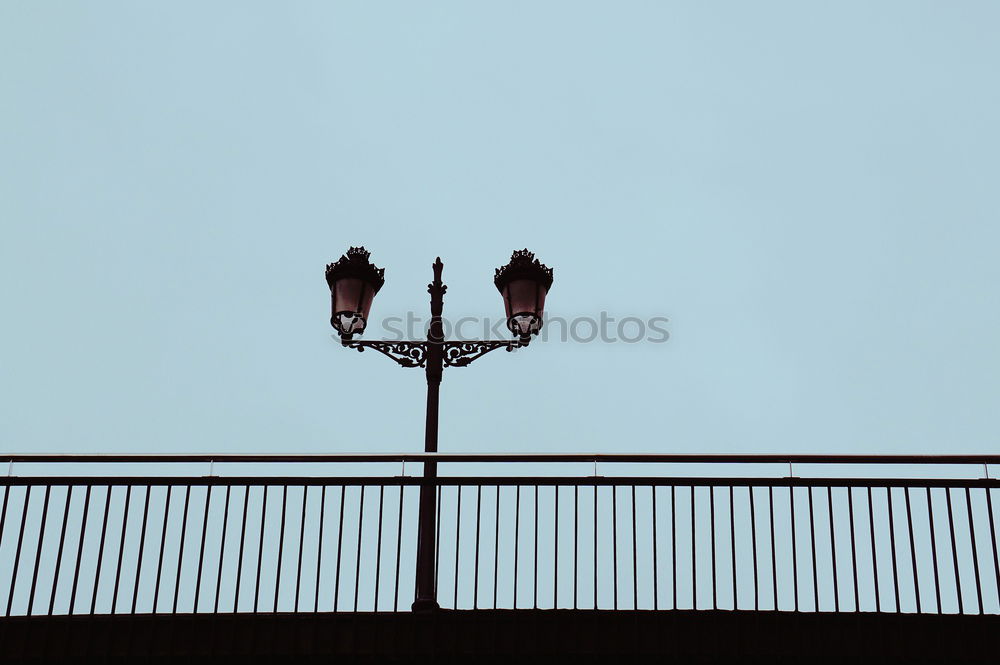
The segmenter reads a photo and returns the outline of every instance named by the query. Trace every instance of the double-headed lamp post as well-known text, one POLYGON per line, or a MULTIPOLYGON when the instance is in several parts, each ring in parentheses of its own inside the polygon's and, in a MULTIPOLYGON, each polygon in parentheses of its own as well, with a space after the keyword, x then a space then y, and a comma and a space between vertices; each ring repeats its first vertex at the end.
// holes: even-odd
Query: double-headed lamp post
MULTIPOLYGON (((438 421, 439 389, 444 367, 463 367, 491 351, 502 348, 508 351, 528 345, 532 335, 537 335, 541 327, 545 297, 553 282, 553 270, 540 263, 528 249, 513 252, 509 264, 495 270, 494 282, 503 299, 508 328, 516 339, 509 341, 482 340, 468 341, 449 341, 445 339, 442 320, 443 297, 447 287, 441 282, 443 264, 438 257, 433 265, 433 281, 429 285, 431 315, 426 340, 391 341, 375 340, 353 340, 353 336, 362 334, 366 327, 373 298, 384 284, 384 270, 369 263, 370 252, 361 247, 352 247, 339 260, 326 266, 326 277, 332 300, 331 324, 340 335, 343 346, 363 351, 370 348, 382 353, 404 367, 425 367, 428 388, 425 431, 425 452, 434 453, 438 450, 438 421)), ((438 609, 434 580, 434 529, 436 493, 432 483, 421 484, 418 529, 415 611, 438 609)), ((436 462, 425 462, 424 479, 436 478, 436 462)))

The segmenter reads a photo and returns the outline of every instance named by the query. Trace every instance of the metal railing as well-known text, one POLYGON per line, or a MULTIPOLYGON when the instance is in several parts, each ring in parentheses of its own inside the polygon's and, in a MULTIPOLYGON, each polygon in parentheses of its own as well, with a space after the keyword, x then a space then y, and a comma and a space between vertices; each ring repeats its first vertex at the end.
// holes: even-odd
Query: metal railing
POLYGON ((1000 482, 988 476, 994 456, 416 455, 128 455, 2 455, 20 473, 0 479, 0 606, 5 616, 65 614, 408 611, 414 595, 419 486, 436 486, 436 582, 438 602, 445 608, 722 609, 839 612, 1000 613, 1000 566, 993 499, 1000 482), (465 472, 428 479, 405 475, 405 463, 432 460, 465 472), (236 470, 238 476, 194 475, 207 464, 210 472, 236 470), (96 463, 103 475, 74 475, 96 463), (294 464, 309 464, 305 474, 286 473, 294 464), (877 466, 894 472, 864 478, 877 466), (553 466, 557 475, 539 475, 538 468, 553 466), (355 475, 358 464, 373 471, 355 475), (615 468, 627 475, 604 475, 615 468))

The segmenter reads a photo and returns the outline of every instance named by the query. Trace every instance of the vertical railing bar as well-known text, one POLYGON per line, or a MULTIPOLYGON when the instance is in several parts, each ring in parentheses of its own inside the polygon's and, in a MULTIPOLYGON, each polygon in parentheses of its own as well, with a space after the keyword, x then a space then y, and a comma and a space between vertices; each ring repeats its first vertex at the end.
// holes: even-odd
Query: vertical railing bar
POLYGON ((263 550, 266 520, 266 509, 269 487, 266 485, 262 485, 262 501, 261 520, 258 544, 258 551, 255 581, 254 592, 253 614, 258 613, 260 596, 260 582, 263 550))
POLYGON ((162 573, 162 569, 165 549, 166 535, 169 517, 169 511, 173 485, 168 485, 165 498, 163 513, 163 519, 158 557, 157 572, 155 581, 153 603, 151 613, 157 613, 159 593, 162 573))
POLYGON ((377 538, 376 557, 373 611, 377 612, 378 608, 380 580, 383 522, 383 516, 384 494, 385 485, 383 483, 379 488, 378 517, 377 538))
POLYGON ((854 514, 853 507, 853 487, 847 487, 850 529, 851 540, 852 566, 853 574, 854 606, 855 613, 860 611, 859 578, 857 564, 857 557, 854 514))
POLYGON ((1000 558, 998 554, 997 540, 994 522, 994 515, 991 497, 992 492, 992 488, 984 488, 987 502, 987 508, 990 531, 992 551, 996 581, 996 585, 998 596, 1000 598, 1000 558))
POLYGON ((200 601, 200 591, 203 569, 204 557, 207 535, 207 525, 211 500, 213 485, 209 485, 206 489, 205 509, 203 516, 203 525, 199 550, 199 559, 197 571, 195 593, 193 605, 193 613, 197 613, 200 601))
POLYGON ((899 613, 902 611, 900 606, 901 604, 896 556, 895 530, 894 527, 894 513, 892 499, 892 488, 886 487, 888 514, 890 537, 890 543, 895 601, 896 612, 899 613))
POLYGON ((303 485, 302 490, 301 516, 300 523, 300 535, 298 549, 296 568, 296 574, 295 595, 293 609, 294 612, 299 612, 302 570, 302 564, 304 552, 304 538, 306 518, 308 504, 309 486, 303 485))
POLYGON ((839 602, 839 591, 838 574, 836 554, 836 543, 834 523, 834 511, 832 499, 832 486, 828 486, 828 514, 830 529, 831 557, 833 576, 834 605, 835 611, 839 613, 840 609, 839 602))
POLYGON ((149 504, 152 486, 146 485, 145 490, 143 517, 140 532, 140 541, 138 550, 136 570, 131 609, 130 614, 136 614, 139 583, 141 576, 142 566, 146 536, 149 504))
POLYGON ((40 564, 42 548, 44 544, 44 539, 45 527, 47 522, 48 508, 50 497, 51 485, 46 485, 39 533, 34 560, 32 580, 28 601, 27 616, 31 616, 33 607, 40 564))
POLYGON ((498 576, 499 554, 500 499, 501 486, 497 484, 496 489, 495 526, 494 555, 493 592, 493 609, 497 609, 498 595, 498 576))
MULTIPOLYGON (((26 489, 19 530, 19 534, 16 548, 8 598, 7 605, 5 609, 5 616, 10 616, 16 584, 18 578, 17 574, 21 557, 23 541, 26 524, 26 518, 30 501, 30 496, 34 485, 28 485, 26 489)), ((99 558, 98 571, 100 570, 100 560, 99 558)), ((95 584, 95 597, 96 595, 96 582, 95 584)), ((93 615, 93 608, 91 611, 93 615)))
MULTIPOLYGON (((319 519, 319 527, 317 543, 316 573, 315 578, 314 601, 314 613, 318 611, 318 605, 321 583, 323 538, 325 522, 325 498, 328 486, 324 485, 320 489, 321 501, 319 519)), ((400 486, 401 495, 403 487, 400 486)))
MULTIPOLYGON (((108 490, 104 496, 104 515, 101 519, 101 541, 97 548, 97 567, 94 572, 94 589, 90 596, 90 612, 92 615, 97 607, 97 591, 101 582, 101 571, 104 561, 104 540, 108 532, 108 515, 111 505, 111 493, 112 485, 107 485, 108 490)), ((18 554, 21 550, 20 543, 18 543, 18 554)), ((27 510, 27 497, 25 500, 25 510, 27 510)), ((16 578, 17 570, 15 561, 15 566, 14 570, 16 578)), ((27 493, 31 493, 30 487, 27 493)), ((13 587, 11 587, 11 593, 13 593, 13 587)))
MULTIPOLYGON (((2 507, 0 510, 0 547, 2 547, 4 530, 7 516, 7 511, 9 496, 12 490, 11 485, 4 485, 4 497, 2 507)), ((87 485, 88 489, 91 485, 87 485)))
MULTIPOLYGON (((71 592, 69 608, 69 615, 74 613, 77 588, 82 560, 82 553, 84 545, 91 490, 92 486, 87 484, 85 493, 79 540, 74 568, 74 574, 71 592)), ((6 497, 5 495, 4 518, 6 514, 6 497)), ((0 533, 2 533, 2 520, 0 520, 0 533)))
POLYGON ((393 605, 393 612, 398 611, 400 571, 403 516, 404 496, 406 487, 400 484, 399 491, 398 518, 397 523, 397 541, 393 605))
POLYGON ((956 595, 958 604, 959 614, 964 614, 964 609, 963 598, 957 551, 957 545, 954 527, 951 492, 950 488, 945 488, 947 511, 952 553, 953 555, 953 564, 956 586, 956 595))
POLYGON ((813 497, 815 488, 807 487, 808 497, 811 553, 812 565, 812 571, 814 591, 814 612, 820 612, 818 588, 818 580, 817 557, 815 539, 814 510, 814 502, 813 497))
POLYGON ((241 586, 244 557, 246 531, 248 512, 250 486, 246 484, 245 489, 242 510, 240 542, 238 553, 236 580, 234 586, 234 595, 233 614, 237 613, 241 586))
POLYGON ((778 580, 776 572, 776 547, 775 528, 774 513, 773 486, 768 486, 768 496, 769 518, 771 553, 772 581, 772 587, 774 611, 778 611, 778 580))
POLYGON ((981 583, 979 567, 976 538, 973 517, 970 488, 966 487, 965 490, 968 522, 973 560, 973 567, 975 574, 976 588, 977 592, 978 614, 984 614, 981 583))
POLYGON ((931 496, 931 487, 925 487, 928 512, 928 519, 931 539, 932 559, 932 565, 934 574, 937 614, 943 613, 941 600, 940 583, 937 558, 936 538, 934 524, 933 510, 931 496))
POLYGON ((751 532, 753 573, 754 585, 754 611, 759 610, 759 584, 758 563, 757 540, 756 536, 755 495, 755 487, 747 486, 751 517, 751 532))
POLYGON ((191 485, 187 485, 185 493, 184 507, 182 514, 182 524, 176 573, 175 586, 172 607, 172 613, 176 615, 178 605, 180 584, 182 575, 183 557, 184 548, 186 537, 186 531, 191 485))
MULTIPOLYGON (((453 590, 453 608, 458 610, 459 573, 460 551, 461 506, 463 486, 457 484, 456 489, 457 498, 456 521, 455 552, 454 585, 453 590)), ((537 507, 537 496, 536 498, 536 509, 537 507)))
MULTIPOLYGON (((8 507, 8 503, 9 497, 12 491, 12 486, 6 485, 4 488, 4 497, 2 507, 0 510, 0 546, 2 546, 3 541, 4 527, 6 522, 8 507)), ((12 576, 10 582, 12 590, 15 583, 15 577, 12 576)), ((79 564, 79 558, 78 556, 77 571, 78 576, 79 564)), ((81 527, 81 543, 83 531, 81 527)), ((88 493, 91 486, 88 485, 88 493)), ((72 603, 71 605, 71 614, 72 612, 72 603)), ((6 615, 9 616, 9 610, 6 615)))
POLYGON ((482 486, 477 484, 476 517, 476 529, 475 548, 474 571, 474 598, 473 609, 478 609, 479 568, 480 562, 480 542, 481 520, 481 502, 482 486))
POLYGON ((737 572, 736 555, 735 519, 734 508, 734 487, 730 484, 729 489, 730 532, 732 575, 733 599, 733 610, 738 609, 737 572))
POLYGON ((225 550, 225 546, 228 523, 228 516, 232 486, 227 484, 224 502, 222 531, 221 531, 218 570, 213 609, 213 613, 218 614, 225 550))
POLYGON ((435 597, 436 599, 439 586, 439 572, 441 548, 440 546, 441 526, 442 492, 442 486, 438 485, 436 490, 437 498, 436 504, 435 537, 435 553, 434 576, 434 583, 435 597))
POLYGON ((712 603, 714 611, 718 609, 717 598, 717 571, 716 548, 715 525, 715 486, 709 486, 710 506, 710 542, 711 546, 712 584, 712 603))
MULTIPOLYGON (((438 582, 440 578, 439 572, 441 565, 441 485, 438 485, 437 493, 438 497, 436 510, 437 514, 434 521, 434 597, 437 598, 438 582)), ((416 587, 413 591, 416 592, 416 587)))
POLYGON ((691 502, 690 510, 691 516, 692 540, 692 605, 693 609, 697 609, 697 577, 696 573, 697 569, 696 548, 696 505, 695 485, 690 486, 691 502))
POLYGON ((574 485, 574 543, 573 566, 573 610, 578 609, 578 563, 579 541, 579 485, 574 485))
POLYGON ((278 607, 282 569, 284 544, 286 533, 287 501, 287 491, 288 487, 286 483, 282 488, 281 518, 279 524, 278 541, 278 550, 273 607, 272 611, 277 613, 278 607))
POLYGON ((791 541, 793 560, 793 581, 794 603, 794 611, 799 612, 799 606, 797 552, 797 544, 795 514, 794 487, 790 485, 789 490, 790 516, 791 528, 791 541))
POLYGON ((653 574, 653 590, 654 610, 658 610, 658 573, 657 528, 657 509, 656 494, 657 486, 650 485, 652 512, 652 552, 653 574))
POLYGON ((617 485, 611 485, 612 497, 612 535, 613 557, 613 609, 618 610, 618 550, 617 546, 618 542, 617 534, 617 485))
POLYGON ((514 546, 514 564, 513 587, 513 597, 512 608, 517 610, 517 594, 519 566, 519 525, 520 521, 519 517, 520 513, 520 485, 517 485, 515 495, 515 523, 514 546))
POLYGON ((112 601, 111 614, 115 614, 117 605, 120 578, 123 564, 125 542, 126 538, 132 485, 128 485, 126 491, 126 497, 123 511, 121 535, 120 539, 118 556, 116 564, 116 573, 112 601))
POLYGON ((534 609, 538 609, 538 546, 539 506, 539 486, 536 484, 534 488, 534 494, 533 517, 534 525, 533 546, 534 550, 533 571, 533 605, 534 609))
POLYGON ((334 612, 339 610, 339 598, 340 576, 342 552, 343 523, 344 517, 344 506, 346 494, 346 485, 342 485, 341 490, 338 531, 337 552, 335 574, 334 612))
POLYGON ((636 524, 635 485, 631 485, 632 503, 632 534, 633 574, 633 609, 638 609, 637 592, 637 547, 636 538, 637 540, 636 524))
POLYGON ((71 498, 74 486, 67 486, 64 510, 60 531, 60 538, 57 552, 55 568, 47 615, 51 616, 54 611, 54 603, 58 586, 63 555, 66 531, 71 498))
POLYGON ((904 491, 907 519, 912 571, 916 602, 917 611, 918 615, 922 610, 920 596, 920 589, 918 581, 918 572, 916 556, 916 547, 914 537, 909 487, 903 489, 904 491))
POLYGON ((364 521, 363 522, 364 500, 366 485, 361 485, 359 505, 358 534, 356 561, 356 573, 354 594, 353 611, 358 612, 358 602, 360 579, 360 570, 362 555, 362 537, 364 521))
POLYGON ((671 485, 671 553, 672 575, 672 609, 678 609, 677 588, 677 558, 676 535, 676 486, 671 485))
POLYGON ((92 615, 97 608, 97 591, 100 587, 101 579, 101 572, 104 562, 104 546, 105 538, 108 534, 108 514, 111 508, 111 495, 112 485, 107 485, 108 490, 104 496, 104 516, 101 520, 101 541, 97 548, 97 568, 94 572, 94 591, 90 595, 90 612, 92 615))
MULTIPOLYGON (((553 576, 553 609, 558 608, 558 595, 559 543, 559 492, 560 488, 557 484, 553 486, 554 496, 554 553, 553 576)), ((477 535, 477 544, 478 542, 478 533, 477 535)))
POLYGON ((873 510, 872 487, 868 485, 867 490, 867 496, 869 519, 870 534, 872 561, 875 600, 876 608, 876 612, 881 612, 880 601, 880 592, 878 580, 878 569, 876 543, 876 538, 874 524, 873 510))
POLYGON ((598 609, 598 602, 599 598, 598 591, 598 571, 599 569, 598 550, 598 487, 595 481, 594 488, 594 548, 593 552, 594 564, 593 572, 594 576, 594 610, 598 609))

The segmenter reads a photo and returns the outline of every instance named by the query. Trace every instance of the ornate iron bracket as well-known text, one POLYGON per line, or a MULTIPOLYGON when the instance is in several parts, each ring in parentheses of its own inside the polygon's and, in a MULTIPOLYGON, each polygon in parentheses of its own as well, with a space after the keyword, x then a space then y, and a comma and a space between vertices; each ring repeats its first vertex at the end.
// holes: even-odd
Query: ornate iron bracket
POLYGON ((348 348, 352 348, 362 352, 367 348, 371 348, 390 358, 403 367, 424 367, 426 362, 426 342, 414 341, 406 341, 394 342, 374 340, 368 341, 356 340, 358 341, 344 341, 343 345, 348 348))
POLYGON ((494 341, 478 340, 461 342, 455 341, 444 343, 443 361, 445 366, 462 367, 469 365, 473 361, 494 350, 502 348, 509 352, 528 344, 519 340, 509 341, 494 341))
MULTIPOLYGON (((344 346, 362 352, 367 348, 371 348, 388 357, 403 367, 425 367, 429 341, 405 341, 395 342, 375 340, 367 341, 344 341, 344 346)), ((453 341, 440 343, 443 348, 442 358, 444 366, 463 367, 491 351, 503 348, 509 352, 528 344, 519 340, 501 341, 475 340, 477 341, 453 341)))

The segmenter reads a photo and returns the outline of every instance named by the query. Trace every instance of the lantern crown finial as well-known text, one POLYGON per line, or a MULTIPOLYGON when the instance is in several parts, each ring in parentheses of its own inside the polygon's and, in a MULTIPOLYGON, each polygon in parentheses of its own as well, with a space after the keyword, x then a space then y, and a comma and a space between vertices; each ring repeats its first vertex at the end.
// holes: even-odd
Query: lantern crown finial
POLYGON ((548 291, 553 283, 553 270, 536 259, 534 253, 526 248, 522 250, 516 250, 512 253, 510 261, 507 265, 496 269, 495 273, 494 282, 497 288, 502 291, 505 286, 516 279, 530 279, 539 283, 548 291))
POLYGON ((384 284, 384 268, 379 268, 369 262, 370 252, 362 247, 352 247, 335 262, 327 265, 326 270, 326 279, 331 288, 337 280, 349 277, 359 278, 369 283, 376 294, 384 284))

